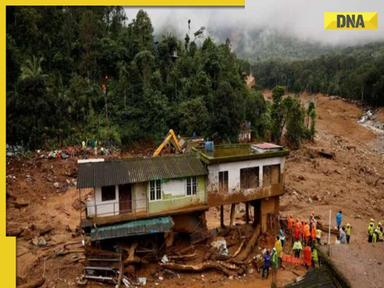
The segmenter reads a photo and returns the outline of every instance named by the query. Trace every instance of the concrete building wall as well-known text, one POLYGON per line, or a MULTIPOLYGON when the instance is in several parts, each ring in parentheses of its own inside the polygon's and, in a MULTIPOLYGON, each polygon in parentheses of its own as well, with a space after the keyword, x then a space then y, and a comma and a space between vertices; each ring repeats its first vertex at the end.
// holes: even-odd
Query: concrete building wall
POLYGON ((114 200, 106 201, 102 201, 102 198, 101 187, 96 187, 95 190, 95 197, 92 199, 87 200, 87 214, 89 217, 93 217, 96 213, 98 216, 110 216, 119 214, 119 192, 118 185, 115 185, 115 198, 114 200))
MULTIPOLYGON (((187 195, 187 182, 186 178, 180 179, 174 180, 176 179, 162 181, 162 199, 160 200, 149 201, 148 205, 149 207, 149 213, 156 213, 164 211, 190 207, 200 204, 205 205, 206 201, 205 176, 198 176, 197 179, 197 191, 196 195, 187 195)), ((147 188, 148 197, 149 199, 149 188, 147 188)))
POLYGON ((284 171, 285 157, 273 157, 275 158, 257 159, 244 161, 223 163, 217 164, 213 164, 208 166, 208 184, 207 188, 208 192, 213 191, 218 191, 219 185, 219 172, 228 171, 228 187, 229 193, 235 193, 240 191, 240 169, 244 168, 259 167, 259 187, 263 186, 263 166, 275 165, 280 164, 280 174, 284 171))
MULTIPOLYGON (((285 157, 272 157, 274 158, 257 159, 242 161, 223 163, 208 165, 208 182, 207 186, 208 204, 210 206, 216 206, 224 204, 236 203, 243 202, 270 197, 278 196, 283 194, 283 185, 284 173, 285 157), (241 174, 240 170, 244 168, 252 168, 254 167, 258 167, 258 187, 248 189, 241 189, 241 174), (263 170, 266 166, 270 167, 274 165, 280 165, 280 176, 278 182, 270 183, 264 183, 263 178, 263 170), (219 191, 219 173, 224 171, 228 171, 228 192, 219 191)), ((274 177, 277 173, 273 173, 274 177)))
MULTIPOLYGON (((164 211, 185 208, 201 204, 201 205, 205 205, 207 200, 205 175, 196 177, 197 190, 195 195, 187 195, 187 178, 162 180, 161 183, 161 199, 157 200, 150 200, 149 182, 141 183, 136 183, 131 185, 132 197, 132 213, 147 212, 148 214, 162 212, 164 211)), ((115 185, 115 199, 108 201, 102 201, 101 188, 99 187, 95 189, 95 198, 87 200, 87 213, 88 217, 93 217, 96 213, 98 217, 119 215, 119 186, 115 185)))

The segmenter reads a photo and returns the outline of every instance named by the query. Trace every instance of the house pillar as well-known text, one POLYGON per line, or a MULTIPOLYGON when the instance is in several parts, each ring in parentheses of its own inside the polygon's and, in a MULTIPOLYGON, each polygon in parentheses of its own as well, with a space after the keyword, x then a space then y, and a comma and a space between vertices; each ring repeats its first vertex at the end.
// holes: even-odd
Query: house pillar
POLYGON ((229 226, 232 227, 234 222, 235 214, 236 203, 232 203, 231 205, 230 216, 230 222, 229 226))
POLYGON ((223 229, 225 227, 224 222, 224 208, 222 204, 220 207, 220 225, 223 229))

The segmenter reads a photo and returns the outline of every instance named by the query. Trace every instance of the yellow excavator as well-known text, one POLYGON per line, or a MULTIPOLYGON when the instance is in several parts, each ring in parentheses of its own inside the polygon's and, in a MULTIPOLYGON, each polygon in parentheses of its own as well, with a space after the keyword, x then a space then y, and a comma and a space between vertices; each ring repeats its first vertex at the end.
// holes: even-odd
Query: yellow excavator
POLYGON ((163 141, 158 147, 153 154, 153 157, 159 156, 162 151, 167 144, 171 143, 174 147, 178 153, 182 153, 182 145, 179 141, 173 129, 170 129, 163 141))

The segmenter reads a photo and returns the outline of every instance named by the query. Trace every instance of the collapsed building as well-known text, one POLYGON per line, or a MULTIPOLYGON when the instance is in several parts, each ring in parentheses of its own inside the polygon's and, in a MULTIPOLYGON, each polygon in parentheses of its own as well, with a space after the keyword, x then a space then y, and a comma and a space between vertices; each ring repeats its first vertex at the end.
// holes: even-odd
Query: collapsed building
POLYGON ((176 232, 202 233, 205 225, 205 212, 210 207, 221 207, 221 224, 224 225, 223 206, 231 204, 231 218, 234 206, 239 203, 246 203, 246 218, 248 223, 250 205, 254 210, 253 224, 261 226, 263 232, 274 226, 279 209, 279 197, 283 192, 285 158, 289 151, 281 146, 268 143, 252 144, 218 145, 214 148, 213 143, 207 143, 202 147, 194 147, 190 153, 149 158, 135 158, 120 160, 109 160, 99 159, 79 161, 78 184, 80 200, 86 203, 84 211, 81 215, 81 225, 93 242, 118 238, 142 235, 176 232))

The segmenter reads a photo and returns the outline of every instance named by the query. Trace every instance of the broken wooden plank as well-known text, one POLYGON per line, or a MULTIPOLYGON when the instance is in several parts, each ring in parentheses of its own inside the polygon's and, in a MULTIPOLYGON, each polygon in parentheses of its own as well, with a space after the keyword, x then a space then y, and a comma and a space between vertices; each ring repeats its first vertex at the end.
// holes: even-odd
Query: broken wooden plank
POLYGON ((261 229, 259 224, 255 229, 250 240, 248 242, 245 248, 236 258, 237 260, 244 261, 248 256, 253 249, 260 234, 261 229))
POLYGON ((232 256, 232 257, 236 257, 241 251, 241 250, 243 247, 246 241, 246 239, 244 239, 240 244, 238 248, 234 253, 232 256))
POLYGON ((169 260, 185 260, 190 259, 196 257, 196 252, 193 252, 195 253, 184 255, 179 255, 171 256, 167 256, 169 260))

